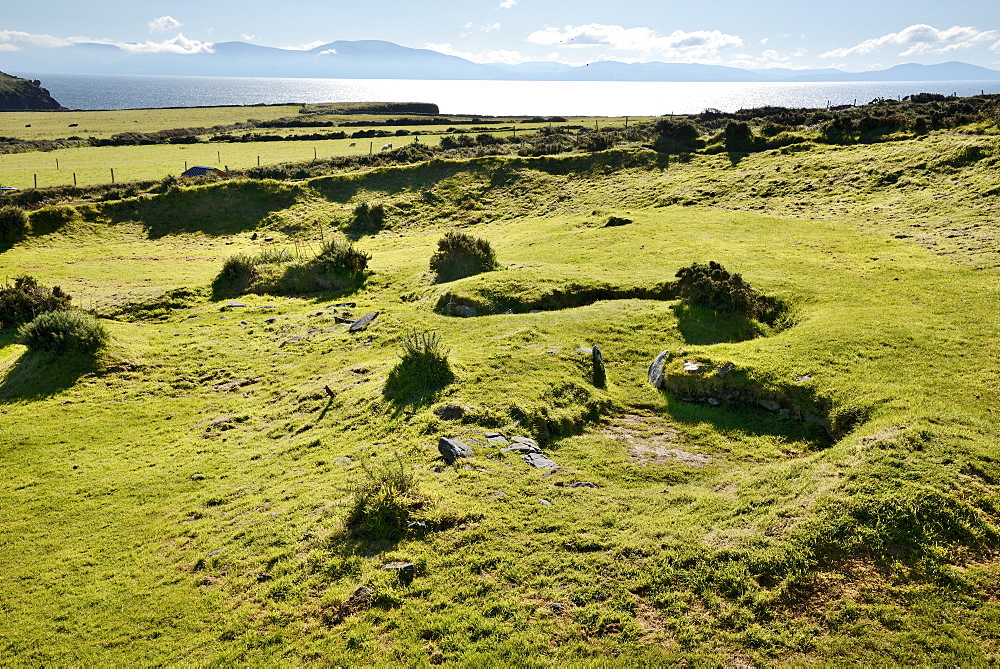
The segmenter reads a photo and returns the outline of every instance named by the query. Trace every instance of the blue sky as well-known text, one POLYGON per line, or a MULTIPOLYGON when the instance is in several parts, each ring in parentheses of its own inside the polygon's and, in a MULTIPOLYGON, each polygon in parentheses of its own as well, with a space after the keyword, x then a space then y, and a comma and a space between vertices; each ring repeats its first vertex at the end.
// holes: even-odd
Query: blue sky
POLYGON ((429 48, 481 62, 555 61, 577 65, 598 60, 692 62, 748 67, 839 68, 854 71, 886 68, 903 62, 934 63, 959 60, 1000 70, 1000 3, 995 0, 913 0, 906 2, 851 0, 811 2, 783 0, 707 1, 640 0, 628 2, 584 0, 557 2, 542 0, 446 0, 407 4, 382 0, 298 0, 286 3, 256 0, 185 0, 171 3, 106 0, 68 2, 9 2, 0 19, 0 70, 4 52, 36 46, 57 47, 79 41, 111 42, 136 51, 209 51, 216 42, 243 41, 274 47, 303 48, 337 40, 381 39, 416 48, 429 48))

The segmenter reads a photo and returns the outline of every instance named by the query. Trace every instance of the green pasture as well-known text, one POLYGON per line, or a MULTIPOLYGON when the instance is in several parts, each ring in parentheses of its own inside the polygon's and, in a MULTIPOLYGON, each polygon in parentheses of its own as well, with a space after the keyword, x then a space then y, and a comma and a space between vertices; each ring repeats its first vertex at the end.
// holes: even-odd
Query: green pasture
MULTIPOLYGON (((675 160, 637 149, 558 157, 449 160, 285 183, 237 179, 111 201, 51 205, 31 212, 29 235, 0 252, 0 276, 32 275, 100 314, 114 341, 98 359, 51 359, 26 352, 10 330, 0 331, 0 602, 0 655, 12 665, 635 666, 820 664, 988 665, 999 660, 1000 369, 998 250, 991 190, 1000 187, 991 150, 972 162, 954 159, 972 139, 944 135, 892 144, 675 160), (227 256, 278 249, 308 258, 329 238, 349 240, 372 257, 361 284, 335 294, 213 296, 210 286, 227 256), (718 261, 788 307, 785 327, 749 329, 724 315, 638 295, 692 262, 718 261), (651 387, 647 366, 664 348, 673 352, 673 383, 700 383, 679 366, 692 360, 713 370, 730 361, 749 398, 715 407, 651 387), (398 535, 370 536, 346 528, 359 485, 409 475, 415 484, 403 503, 410 522, 398 535), (449 382, 402 395, 388 387, 408 335, 437 332, 453 375, 449 382), (438 239, 451 229, 488 239, 502 269, 438 284, 427 268, 438 239), (846 426, 840 435, 761 406, 750 394, 815 401, 846 426), (535 438, 560 468, 544 472, 486 442, 486 431, 535 438), (436 451, 441 435, 470 443, 475 456, 446 466, 436 451), (384 205, 382 229, 360 228, 351 216, 361 202, 384 205), (448 298, 478 306, 474 319, 443 315, 448 298), (336 320, 379 311, 366 330, 352 334, 336 320), (608 384, 595 386, 590 346, 603 351, 608 384), (382 567, 398 560, 415 564, 411 582, 382 567), (614 289, 621 299, 585 300, 593 291, 614 289), (463 408, 458 420, 434 412, 448 403, 463 408), (545 309, 504 313, 508 304, 543 304, 545 309), (605 228, 611 215, 631 222, 605 228)), ((162 177, 180 161, 237 166, 276 144, 114 148, 106 159, 157 155, 162 177)), ((321 143, 329 156, 352 140, 321 143)), ((310 159, 311 142, 287 144, 310 159)))
POLYGON ((0 136, 31 140, 40 139, 60 139, 72 136, 87 137, 105 137, 127 132, 153 132, 175 128, 208 127, 246 122, 250 119, 269 120, 297 115, 299 107, 292 105, 276 106, 232 107, 216 107, 122 110, 41 112, 37 111, 0 111, 0 136))
MULTIPOLYGON (((387 138, 277 142, 273 141, 232 143, 166 144, 140 146, 71 148, 42 152, 0 154, 0 179, 3 185, 24 189, 33 187, 36 174, 39 187, 72 185, 74 172, 79 185, 111 183, 111 169, 116 183, 160 179, 169 175, 180 175, 188 167, 199 165, 235 170, 287 162, 299 162, 336 156, 366 155, 370 152, 378 152, 387 142, 396 147, 415 141, 413 137, 391 137, 387 138)), ((435 146, 441 138, 433 136, 421 137, 421 141, 435 146)))

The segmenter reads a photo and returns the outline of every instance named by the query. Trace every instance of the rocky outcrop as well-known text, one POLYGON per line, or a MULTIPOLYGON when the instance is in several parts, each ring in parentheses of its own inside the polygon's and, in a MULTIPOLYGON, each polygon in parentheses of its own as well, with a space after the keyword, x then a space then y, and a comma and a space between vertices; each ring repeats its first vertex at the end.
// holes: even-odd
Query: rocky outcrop
POLYGON ((49 93, 46 89, 41 87, 41 82, 36 80, 32 81, 16 77, 0 72, 0 111, 47 110, 58 110, 63 108, 49 93))

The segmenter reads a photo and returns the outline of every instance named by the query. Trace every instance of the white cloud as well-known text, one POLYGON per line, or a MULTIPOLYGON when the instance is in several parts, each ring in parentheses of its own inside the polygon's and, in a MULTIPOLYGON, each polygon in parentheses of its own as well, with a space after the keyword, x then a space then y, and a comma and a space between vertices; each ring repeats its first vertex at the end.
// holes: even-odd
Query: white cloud
POLYGON ((478 32, 489 33, 501 29, 501 25, 499 22, 489 25, 481 25, 470 22, 464 25, 466 29, 478 31, 478 32))
POLYGON ((10 52, 19 51, 20 49, 19 47, 13 44, 7 43, 0 43, 0 52, 5 52, 3 51, 10 52))
POLYGON ((766 45, 769 43, 770 39, 766 37, 762 39, 761 38, 760 43, 762 45, 766 45))
POLYGON ((864 41, 852 47, 837 49, 821 54, 821 58, 840 58, 870 54, 884 47, 907 47, 898 55, 909 56, 927 54, 942 54, 958 50, 972 48, 982 43, 995 40, 1000 36, 1000 32, 993 30, 981 31, 973 27, 954 26, 945 30, 941 30, 925 24, 910 25, 900 31, 864 41))
MULTIPOLYGON (((3 50, 10 51, 18 50, 22 47, 32 47, 55 48, 72 46, 74 39, 60 38, 45 34, 33 34, 19 31, 3 30, 0 33, 0 45, 7 45, 3 50)), ((75 38, 75 41, 87 41, 82 38, 75 38)))
POLYGON ((507 9, 511 9, 517 4, 518 0, 502 0, 499 5, 500 8, 507 9))
POLYGON ((337 53, 336 49, 328 49, 326 50, 322 51, 317 54, 321 56, 328 55, 337 55, 337 53))
POLYGON ((214 53, 214 43, 188 39, 181 32, 174 37, 160 42, 148 41, 140 43, 126 43, 109 40, 93 40, 94 42, 114 45, 129 53, 171 53, 189 55, 200 53, 214 53))
POLYGON ((277 47, 282 49, 291 50, 299 50, 304 51, 311 50, 315 48, 323 45, 327 43, 327 42, 319 40, 295 46, 291 46, 277 47))
POLYGON ((240 37, 243 41, 247 42, 251 42, 255 40, 257 36, 245 33, 241 33, 240 37))
POLYGON ((996 51, 1000 51, 1000 40, 989 47, 990 49, 991 50, 996 51))
POLYGON ((163 32, 174 30, 181 27, 183 25, 171 16, 163 16, 148 23, 150 33, 163 32))
POLYGON ((532 43, 563 48, 581 48, 603 46, 614 49, 638 52, 647 56, 666 57, 685 61, 717 59, 718 52, 723 49, 744 46, 742 38, 716 30, 710 31, 701 30, 688 32, 678 30, 666 35, 660 35, 653 30, 645 27, 626 28, 616 25, 589 24, 577 26, 570 25, 560 28, 548 27, 530 34, 526 40, 532 43))
POLYGON ((521 55, 519 52, 511 50, 490 50, 477 53, 460 51, 448 43, 425 43, 423 48, 439 52, 448 55, 456 56, 474 62, 484 64, 516 64, 525 62, 529 59, 521 55))

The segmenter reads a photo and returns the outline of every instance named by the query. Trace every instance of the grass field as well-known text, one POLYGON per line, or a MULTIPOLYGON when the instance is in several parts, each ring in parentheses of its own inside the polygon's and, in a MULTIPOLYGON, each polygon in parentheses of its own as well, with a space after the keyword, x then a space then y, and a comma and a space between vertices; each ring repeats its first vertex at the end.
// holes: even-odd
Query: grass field
POLYGON ((999 467, 998 463, 1000 243, 995 233, 996 149, 986 143, 971 164, 949 159, 980 139, 936 133, 927 139, 876 145, 669 160, 640 149, 558 157, 449 160, 292 182, 236 180, 121 200, 46 207, 31 213, 31 235, 0 253, 0 276, 28 272, 102 314, 114 342, 99 359, 51 359, 26 353, 9 330, 0 331, 0 559, 1 654, 10 664, 495 665, 826 664, 987 665, 1000 659, 999 467), (305 257, 334 235, 371 254, 370 275, 355 289, 323 294, 213 298, 209 287, 227 256, 283 248, 305 257), (716 260, 789 306, 788 327, 747 329, 744 323, 669 300, 636 296, 694 262, 716 260), (427 264, 442 233, 456 228, 490 240, 502 269, 436 284, 427 264), (438 332, 449 363, 450 381, 411 392, 394 391, 404 340, 413 332, 438 332), (391 511, 408 519, 395 534, 364 533, 347 524, 362 487, 412 481, 361 517, 376 528, 391 511), (544 472, 486 442, 492 431, 535 438, 559 467, 544 472), (742 399, 716 406, 691 400, 727 361, 742 399), (458 437, 474 447, 474 457, 447 466, 437 457, 439 436, 458 437), (675 353, 666 371, 676 394, 655 389, 645 379, 652 359, 665 348, 675 353), (360 201, 385 206, 384 228, 360 231, 349 224, 360 201), (380 312, 366 330, 352 334, 334 318, 380 312), (477 306, 475 319, 443 315, 439 305, 450 299, 477 306), (794 417, 804 407, 820 407, 837 433, 794 417), (608 384, 595 384, 589 346, 603 351, 608 384), (398 560, 415 564, 412 581, 383 568, 398 560), (445 419, 433 411, 447 404, 463 407, 461 419, 445 419), (686 360, 713 371, 703 377, 683 370, 686 360), (756 399, 778 400, 790 411, 766 410, 756 399), (620 299, 587 299, 613 289, 620 299), (612 215, 632 222, 604 228, 612 215))

